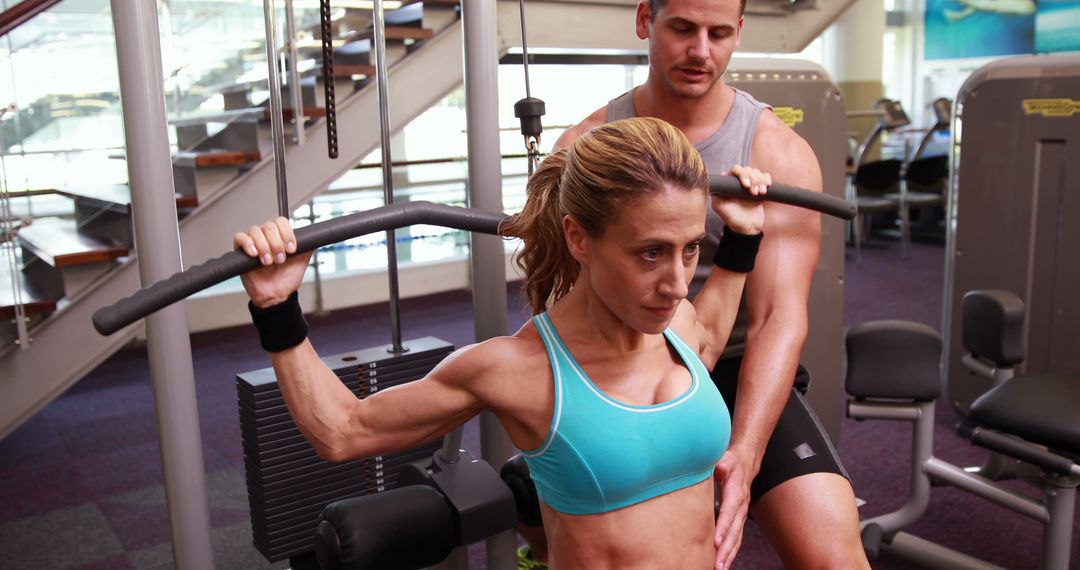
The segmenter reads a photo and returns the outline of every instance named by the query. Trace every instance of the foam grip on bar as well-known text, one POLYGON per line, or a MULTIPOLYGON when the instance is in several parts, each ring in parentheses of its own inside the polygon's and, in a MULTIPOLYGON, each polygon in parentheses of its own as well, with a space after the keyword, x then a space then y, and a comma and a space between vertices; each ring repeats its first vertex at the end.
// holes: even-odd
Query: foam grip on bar
POLYGON ((337 501, 327 506, 322 513, 315 540, 316 555, 321 567, 328 570, 353 570, 390 568, 408 570, 433 566, 446 558, 454 547, 456 532, 453 512, 443 495, 433 488, 425 485, 412 485, 381 493, 337 501))
POLYGON ((776 202, 809 209, 825 214, 846 220, 854 219, 857 214, 857 208, 855 204, 839 198, 819 192, 815 192, 802 188, 781 184, 772 184, 764 196, 750 196, 740 183, 737 177, 726 175, 722 176, 714 175, 710 177, 710 193, 729 198, 734 198, 776 202))
MULTIPOLYGON (((428 224, 480 233, 497 234, 499 225, 505 218, 505 214, 486 212, 481 210, 418 201, 395 204, 318 223, 296 230, 297 252, 305 252, 367 234, 419 224, 428 224)), ((96 311, 92 318, 95 329, 103 335, 110 335, 142 318, 204 289, 258 267, 260 262, 244 253, 233 251, 189 268, 96 311)))

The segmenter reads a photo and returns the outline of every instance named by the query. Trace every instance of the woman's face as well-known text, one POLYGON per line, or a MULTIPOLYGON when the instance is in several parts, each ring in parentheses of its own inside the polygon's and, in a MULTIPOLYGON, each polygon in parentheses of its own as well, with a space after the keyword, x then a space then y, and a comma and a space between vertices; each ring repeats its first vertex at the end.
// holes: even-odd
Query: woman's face
POLYGON ((597 238, 585 237, 584 255, 579 259, 583 265, 583 275, 604 304, 631 328, 647 334, 659 334, 669 325, 680 302, 685 298, 698 261, 699 246, 705 235, 705 225, 708 196, 704 189, 689 189, 666 187, 644 194, 625 205, 597 238))

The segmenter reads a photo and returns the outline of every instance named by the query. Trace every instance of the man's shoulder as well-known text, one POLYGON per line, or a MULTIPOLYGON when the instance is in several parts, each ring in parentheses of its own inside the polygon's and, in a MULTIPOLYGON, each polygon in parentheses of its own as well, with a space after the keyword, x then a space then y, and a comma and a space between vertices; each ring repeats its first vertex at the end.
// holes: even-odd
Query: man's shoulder
POLYGON ((767 148, 775 148, 777 154, 781 154, 795 147, 802 147, 812 152, 807 142, 793 129, 786 124, 773 112, 770 107, 762 111, 755 134, 754 143, 755 147, 760 146, 767 148))
POLYGON ((762 112, 752 145, 752 156, 754 165, 776 174, 798 171, 803 175, 798 177, 803 181, 805 175, 820 177, 816 155, 806 140, 775 115, 769 108, 762 112))
POLYGON ((592 113, 579 123, 565 130, 556 141, 554 145, 554 150, 557 150, 569 147, 576 139, 593 128, 607 122, 608 110, 606 104, 592 113))

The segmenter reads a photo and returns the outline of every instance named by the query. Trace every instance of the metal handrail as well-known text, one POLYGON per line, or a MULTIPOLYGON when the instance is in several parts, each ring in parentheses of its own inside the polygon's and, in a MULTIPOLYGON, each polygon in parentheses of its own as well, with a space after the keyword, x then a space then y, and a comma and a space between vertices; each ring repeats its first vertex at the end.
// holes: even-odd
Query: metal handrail
POLYGON ((61 0, 24 0, 0 14, 0 37, 4 36, 46 10, 61 2, 61 0))

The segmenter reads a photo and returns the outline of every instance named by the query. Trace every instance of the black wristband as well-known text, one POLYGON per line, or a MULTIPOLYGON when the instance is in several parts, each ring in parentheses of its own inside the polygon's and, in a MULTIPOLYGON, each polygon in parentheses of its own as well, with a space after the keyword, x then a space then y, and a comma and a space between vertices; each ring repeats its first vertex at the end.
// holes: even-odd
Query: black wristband
POLYGON ((261 347, 268 352, 279 352, 298 345, 307 337, 308 327, 298 300, 298 292, 293 292, 284 302, 265 308, 259 308, 249 301, 248 306, 254 324, 259 334, 261 347))
POLYGON ((730 228, 726 228, 718 244, 716 253, 713 258, 714 265, 733 272, 748 273, 753 270, 757 253, 763 236, 763 232, 753 235, 740 234, 730 228))

